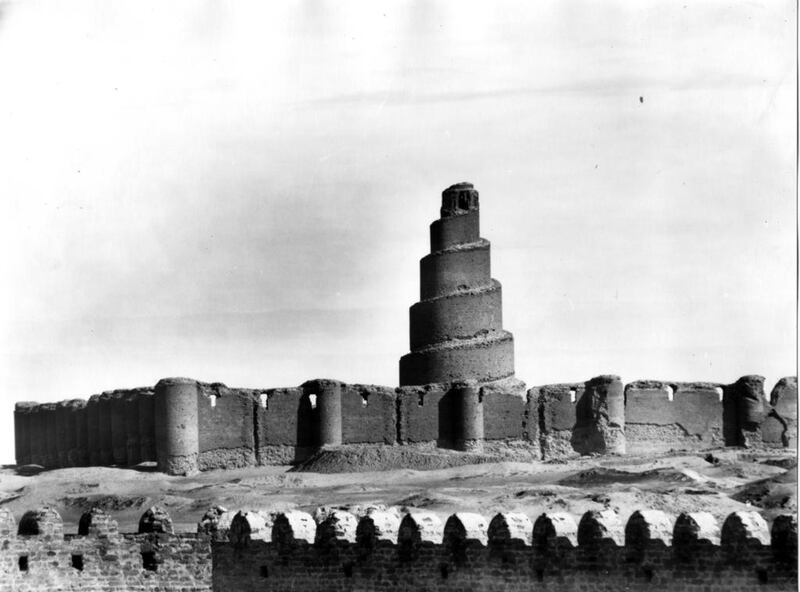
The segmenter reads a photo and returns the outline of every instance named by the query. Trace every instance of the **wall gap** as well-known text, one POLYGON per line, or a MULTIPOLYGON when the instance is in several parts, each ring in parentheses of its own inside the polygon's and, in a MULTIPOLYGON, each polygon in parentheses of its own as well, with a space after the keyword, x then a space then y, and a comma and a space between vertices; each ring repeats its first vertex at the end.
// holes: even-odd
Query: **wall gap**
POLYGON ((18 561, 18 565, 19 571, 24 572, 28 572, 29 567, 28 560, 28 555, 24 555, 19 557, 18 561))
POLYGON ((157 571, 157 564, 155 554, 155 552, 151 551, 141 552, 142 561, 142 565, 145 570, 152 571, 157 571))
POLYGON ((72 554, 71 557, 71 564, 73 568, 79 571, 83 571, 84 567, 83 554, 72 554))
POLYGON ((254 402, 253 407, 253 419, 252 417, 253 432, 254 452, 257 465, 261 465, 261 439, 260 435, 262 426, 261 423, 261 417, 259 411, 259 404, 254 402))

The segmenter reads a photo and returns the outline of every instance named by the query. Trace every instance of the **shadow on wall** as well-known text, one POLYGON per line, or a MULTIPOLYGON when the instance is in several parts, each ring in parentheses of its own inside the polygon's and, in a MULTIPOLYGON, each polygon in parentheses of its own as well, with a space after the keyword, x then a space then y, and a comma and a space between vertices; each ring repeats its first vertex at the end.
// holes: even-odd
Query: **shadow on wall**
POLYGON ((319 440, 318 436, 319 430, 318 395, 311 387, 304 386, 304 393, 299 402, 297 410, 297 419, 296 440, 297 444, 294 455, 294 462, 298 463, 303 461, 310 457, 319 445, 319 440))
POLYGON ((451 390, 446 392, 439 400, 438 405, 438 436, 436 442, 438 448, 454 448, 456 435, 453 428, 456 421, 459 410, 456 400, 457 394, 451 390))

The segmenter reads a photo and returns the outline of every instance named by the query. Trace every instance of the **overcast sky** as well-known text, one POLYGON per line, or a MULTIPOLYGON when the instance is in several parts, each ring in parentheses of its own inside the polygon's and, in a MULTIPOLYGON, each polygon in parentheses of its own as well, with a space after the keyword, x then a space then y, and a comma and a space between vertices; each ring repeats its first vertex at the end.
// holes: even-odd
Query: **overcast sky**
POLYGON ((492 242, 492 273, 504 286, 504 324, 516 337, 516 374, 530 385, 585 380, 599 373, 619 373, 625 382, 642 378, 730 382, 749 372, 767 376, 769 389, 780 376, 795 374, 795 251, 796 7, 793 1, 448 2, 182 2, 62 1, 0 3, 0 240, 3 286, 0 313, 0 463, 13 461, 12 411, 14 400, 48 401, 155 383, 161 377, 178 375, 251 387, 292 386, 317 376, 396 386, 399 357, 408 351, 408 307, 419 298, 418 260, 428 252, 428 224, 437 217, 442 188, 468 180, 480 191, 482 235, 492 242))

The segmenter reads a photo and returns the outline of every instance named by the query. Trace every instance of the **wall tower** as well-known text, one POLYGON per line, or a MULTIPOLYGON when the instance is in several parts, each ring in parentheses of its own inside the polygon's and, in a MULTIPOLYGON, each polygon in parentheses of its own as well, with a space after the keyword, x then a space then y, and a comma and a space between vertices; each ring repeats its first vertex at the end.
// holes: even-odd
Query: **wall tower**
POLYGON ((501 284, 490 275, 490 242, 480 237, 478 191, 469 183, 458 183, 443 191, 440 218, 430 225, 431 253, 420 260, 420 301, 410 308, 410 352, 400 359, 400 386, 472 380, 482 383, 514 377, 513 335, 502 328, 502 303, 501 284))

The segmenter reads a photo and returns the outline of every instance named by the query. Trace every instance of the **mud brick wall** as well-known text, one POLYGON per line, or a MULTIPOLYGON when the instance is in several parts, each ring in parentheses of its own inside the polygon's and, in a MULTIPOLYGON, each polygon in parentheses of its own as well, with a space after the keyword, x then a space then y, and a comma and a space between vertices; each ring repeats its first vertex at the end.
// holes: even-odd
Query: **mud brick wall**
POLYGON ((452 438, 452 431, 447 414, 449 410, 449 401, 445 398, 446 390, 443 385, 432 384, 418 387, 401 387, 397 389, 398 405, 398 442, 405 444, 434 443, 438 442, 450 445, 452 438))
POLYGON ((484 419, 484 439, 489 440, 520 440, 524 438, 525 426, 525 412, 526 400, 524 384, 520 383, 511 388, 495 388, 488 386, 481 388, 480 395, 482 400, 484 419))
POLYGON ((254 398, 248 389, 231 389, 219 383, 211 384, 201 383, 198 392, 198 426, 199 442, 198 469, 204 470, 250 466, 255 465, 256 449, 254 426, 254 398))
POLYGON ((257 411, 255 415, 257 440, 257 462, 262 465, 277 464, 287 464, 303 460, 313 453, 317 444, 317 410, 312 408, 310 400, 302 388, 296 388, 276 388, 263 390, 258 394, 257 411))
MULTIPOLYGON (((573 430, 576 423, 576 405, 585 390, 584 383, 565 383, 535 387, 528 392, 529 403, 535 400, 539 429, 539 439, 542 456, 546 459, 568 456, 577 454, 572 445, 573 430)), ((529 409, 528 425, 532 422, 531 415, 535 409, 529 409)))
POLYGON ((343 385, 342 394, 342 433, 343 443, 377 443, 390 445, 395 443, 397 418, 396 399, 395 389, 387 387, 371 385, 343 385))
MULTIPOLYGON (((158 384, 192 385, 183 395, 192 412, 175 411, 173 424, 156 414, 154 387, 111 391, 90 397, 87 403, 78 399, 52 403, 19 403, 15 409, 15 441, 18 461, 39 464, 47 468, 86 465, 129 465, 170 456, 168 449, 183 428, 194 432, 180 453, 192 460, 190 471, 270 464, 289 464, 305 460, 323 445, 352 444, 394 445, 405 444, 457 448, 466 429, 486 453, 508 445, 527 446, 532 457, 548 459, 590 453, 637 453, 675 449, 697 449, 727 445, 782 448, 795 446, 797 434, 797 378, 783 378, 773 388, 769 402, 763 396, 763 377, 747 376, 730 385, 643 380, 628 384, 623 391, 619 378, 608 374, 585 382, 537 386, 524 393, 524 383, 511 379, 481 386, 476 384, 477 401, 472 401, 474 417, 466 421, 464 392, 454 383, 393 388, 373 385, 350 385, 333 380, 315 379, 295 388, 238 389, 186 379, 165 379, 158 384), (162 440, 155 439, 156 418, 161 418, 162 440)), ((162 403, 177 404, 178 394, 163 393, 162 403)), ((166 457, 162 459, 162 469, 169 470, 166 457)))
POLYGON ((724 445, 723 432, 723 407, 720 395, 723 385, 714 383, 671 383, 660 381, 646 380, 629 383, 625 389, 625 406, 626 436, 629 453, 661 452, 673 449, 683 449, 704 448, 724 445))
POLYGON ((787 377, 781 379, 773 388, 770 395, 770 410, 761 426, 762 440, 770 446, 797 448, 797 416, 798 412, 797 383, 796 377, 787 377))

